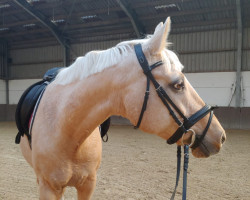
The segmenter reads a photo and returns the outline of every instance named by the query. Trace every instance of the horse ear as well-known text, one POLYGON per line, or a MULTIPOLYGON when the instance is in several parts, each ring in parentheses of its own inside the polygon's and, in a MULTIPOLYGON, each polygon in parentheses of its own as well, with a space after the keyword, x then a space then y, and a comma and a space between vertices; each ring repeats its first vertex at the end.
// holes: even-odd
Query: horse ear
POLYGON ((160 22, 156 27, 154 33, 155 35, 157 31, 158 32, 163 26, 163 22, 160 22))
POLYGON ((170 17, 168 17, 165 22, 164 25, 162 22, 158 24, 153 35, 148 42, 147 47, 150 51, 153 54, 157 54, 161 52, 167 45, 167 40, 170 30, 171 22, 170 17))

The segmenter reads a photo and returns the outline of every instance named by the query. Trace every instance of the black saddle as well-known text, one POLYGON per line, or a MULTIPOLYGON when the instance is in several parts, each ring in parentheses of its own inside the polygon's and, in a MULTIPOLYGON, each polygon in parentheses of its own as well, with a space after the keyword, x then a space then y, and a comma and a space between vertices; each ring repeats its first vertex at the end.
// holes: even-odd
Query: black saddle
POLYGON ((53 81, 56 76, 61 68, 57 67, 58 68, 53 68, 47 71, 44 76, 42 80, 36 83, 35 83, 26 89, 22 95, 17 105, 15 116, 15 119, 18 130, 19 131, 16 137, 15 143, 19 145, 20 141, 21 136, 27 135, 27 136, 30 142, 31 141, 31 137, 29 133, 29 125, 30 119, 37 101, 40 95, 45 88, 49 83, 53 81))
MULTIPOLYGON (((41 94, 45 89, 47 85, 51 83, 62 68, 58 67, 57 68, 53 68, 47 71, 44 76, 42 80, 36 83, 35 83, 25 90, 20 99, 17 105, 15 116, 16 125, 18 129, 18 132, 15 141, 16 145, 20 143, 21 136, 24 136, 24 133, 28 138, 31 146, 31 136, 29 133, 29 125, 32 114, 34 111, 35 106, 41 94)), ((109 118, 101 124, 100 128, 101 136, 103 140, 103 141, 107 141, 108 137, 107 138, 107 134, 110 124, 110 118, 109 118), (106 134, 106 139, 104 139, 104 138, 106 134)))

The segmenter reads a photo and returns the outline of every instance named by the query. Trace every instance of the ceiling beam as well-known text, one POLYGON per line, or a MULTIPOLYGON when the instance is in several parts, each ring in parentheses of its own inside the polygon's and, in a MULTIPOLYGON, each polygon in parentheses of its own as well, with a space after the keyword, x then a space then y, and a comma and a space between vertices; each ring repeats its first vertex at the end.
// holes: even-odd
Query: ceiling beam
MULTIPOLYGON (((122 23, 113 23, 109 24, 109 23, 103 25, 99 24, 95 26, 91 25, 92 26, 83 26, 82 27, 80 23, 78 26, 69 26, 67 30, 65 32, 70 36, 72 32, 89 32, 90 34, 95 33, 101 36, 103 34, 102 31, 105 30, 112 30, 116 28, 120 29, 124 28, 129 29, 132 31, 133 30, 129 21, 125 22, 125 21, 122 23)), ((51 34, 51 32, 47 29, 37 28, 39 29, 28 30, 16 32, 10 32, 2 33, 1 36, 2 37, 6 39, 11 38, 15 38, 30 35, 36 36, 39 34, 51 34)), ((70 38, 67 36, 65 36, 65 38, 70 38)))
POLYGON ((61 32, 59 30, 51 21, 49 21, 47 17, 42 14, 42 13, 30 6, 30 4, 25 0, 14 0, 14 2, 22 8, 28 13, 39 21, 46 27, 47 27, 57 40, 62 46, 64 50, 63 52, 63 56, 64 60, 63 59, 64 65, 65 66, 67 66, 69 63, 68 57, 69 51, 69 45, 67 41, 66 39, 65 41, 65 35, 61 32))
MULTIPOLYGON (((183 16, 196 15, 208 13, 212 13, 228 11, 233 11, 236 9, 235 5, 230 5, 228 6, 212 8, 208 8, 182 11, 175 11, 168 14, 159 14, 153 17, 158 18, 166 18, 168 15, 172 17, 183 16)), ((123 19, 113 19, 106 21, 101 21, 86 23, 84 23, 80 22, 83 24, 78 23, 74 24, 71 25, 71 28, 79 26, 84 27, 104 25, 108 24, 117 23, 121 21, 120 23, 127 22, 130 20, 126 18, 123 19)), ((37 21, 33 19, 28 19, 30 20, 24 20, 12 23, 8 23, 8 27, 22 26, 23 25, 32 23, 36 23, 37 21)), ((79 23, 80 21, 80 16, 91 14, 88 12, 80 12, 78 13, 72 14, 71 19, 75 19, 79 18, 79 23)), ((152 16, 140 16, 140 19, 144 21, 144 20, 148 20, 152 19, 152 16)), ((65 19, 67 15, 56 15, 56 18, 61 19, 65 19)), ((243 6, 248 9, 250 8, 250 4, 243 6)), ((99 14, 103 10, 97 10, 99 14)))
POLYGON ((188 23, 183 23, 173 24, 173 28, 184 28, 189 27, 202 26, 213 25, 220 24, 235 23, 236 21, 236 19, 234 18, 221 18, 223 19, 214 20, 200 21, 196 21, 188 23))
POLYGON ((145 29, 141 22, 139 21, 136 13, 127 2, 128 1, 120 0, 116 0, 119 5, 129 18, 131 22, 135 32, 138 38, 139 38, 144 35, 146 34, 145 29))
MULTIPOLYGON (((48 46, 53 46, 58 44, 55 44, 55 41, 41 42, 38 41, 40 40, 32 40, 31 42, 27 43, 13 43, 10 48, 13 49, 19 49, 30 48, 34 48, 48 46), (37 43, 36 44, 36 45, 33 44, 37 43)), ((80 38, 79 36, 79 38, 73 41, 72 44, 87 43, 95 43, 99 41, 101 40, 97 40, 94 36, 94 38, 90 38, 86 37, 80 38)), ((120 35, 116 35, 109 38, 110 37, 105 38, 105 41, 112 41, 116 40, 121 41, 128 39, 130 37, 129 34, 124 34, 122 35, 118 34, 120 35)), ((110 36, 110 34, 108 34, 105 36, 110 36)))
POLYGON ((10 32, 2 33, 1 36, 2 37, 6 39, 13 37, 16 37, 26 35, 27 37, 27 34, 33 35, 34 34, 47 33, 51 34, 50 30, 46 29, 38 28, 40 29, 29 30, 14 32, 10 32))
MULTIPOLYGON (((169 4, 173 3, 173 0, 155 0, 151 2, 136 3, 136 2, 134 3, 133 8, 141 8, 151 6, 161 5, 165 4, 169 4)), ((36 5, 33 6, 39 8, 39 10, 47 9, 53 7, 58 6, 58 1, 46 1, 48 2, 46 4, 36 5)), ((107 8, 102 8, 104 9, 100 9, 86 10, 83 15, 100 14, 107 13, 107 8)), ((18 10, 11 10, 7 12, 6 11, 5 16, 11 15, 14 15, 22 13, 22 11, 18 10)), ((109 12, 115 12, 121 10, 121 8, 119 7, 110 7, 109 10, 109 12)), ((60 5, 65 5, 63 6, 68 7, 73 4, 72 3, 71 1, 67 1, 64 3, 60 3, 60 5)), ((192 0, 175 0, 174 3, 181 3, 190 1, 194 1, 192 0)), ((80 7, 82 3, 82 0, 76 2, 76 7, 80 7)), ((8 0, 6 0, 6 3, 10 1, 8 0)))
MULTIPOLYGON (((103 39, 99 38, 100 39, 94 38, 100 36, 100 32, 102 36, 110 36, 108 40, 114 40, 117 38, 120 40, 126 39, 131 38, 129 39, 135 38, 135 35, 133 35, 132 30, 128 25, 127 28, 126 28, 119 26, 120 27, 113 26, 115 27, 106 27, 105 25, 104 29, 101 27, 97 27, 93 29, 87 29, 85 28, 68 32, 67 33, 73 38, 70 38, 72 44, 82 42, 97 42, 103 39), (112 36, 110 33, 110 29, 112 29, 112 36), (128 35, 125 38, 124 35, 128 35)), ((43 36, 42 39, 37 39, 39 38, 26 40, 11 41, 10 46, 12 48, 17 48, 15 47, 21 48, 34 46, 35 43, 37 47, 38 46, 43 46, 46 44, 50 41, 51 42, 47 45, 56 45, 55 41, 53 42, 52 38, 47 36, 43 36)), ((177 26, 173 29, 172 30, 175 34, 182 33, 184 32, 182 31, 178 31, 178 29, 174 29, 177 28, 181 28, 177 26)), ((228 23, 228 20, 219 20, 221 21, 216 21, 216 24, 224 23, 228 23)), ((155 26, 152 22, 149 26, 151 31, 154 29, 155 26)), ((214 24, 214 20, 210 20, 208 24, 214 24)), ((201 24, 200 25, 205 22, 203 22, 196 22, 201 24)), ((194 32, 191 30, 189 31, 184 31, 187 32, 194 32)), ((210 28, 211 29, 209 29, 205 31, 211 30, 215 30, 210 28)), ((191 25, 194 26, 194 24, 191 25)))
MULTIPOLYGON (((230 5, 228 6, 212 8, 197 9, 181 11, 176 11, 168 13, 158 14, 154 16, 155 20, 157 18, 166 18, 168 16, 172 17, 185 16, 185 17, 191 15, 199 15, 207 13, 213 13, 229 11, 233 11, 235 10, 235 6, 234 5, 230 5)), ((148 16, 148 15, 147 16, 143 16, 139 17, 142 18, 144 20, 148 20, 152 19, 152 16, 148 16)), ((250 3, 248 6, 250 7, 250 3)))
MULTIPOLYGON (((83 39, 84 38, 86 38, 87 41, 88 40, 93 37, 104 36, 109 36, 113 38, 116 35, 128 34, 132 34, 132 29, 127 26, 128 27, 117 26, 119 27, 109 27, 90 29, 82 29, 77 32, 72 33, 71 31, 69 35, 74 38, 70 38, 73 44, 79 38, 83 39), (112 29, 112 33, 113 35, 110 34, 110 29, 112 29)), ((10 41, 10 45, 12 49, 13 47, 14 46, 18 45, 22 45, 26 46, 29 44, 34 46, 34 44, 42 43, 46 43, 48 41, 53 42, 53 41, 52 37, 46 36, 44 36, 40 38, 42 39, 37 38, 31 39, 33 38, 27 39, 25 40, 20 38, 19 40, 14 41, 10 41)), ((55 41, 54 39, 54 44, 56 44, 55 41)), ((12 34, 12 38, 14 37, 12 34)), ((133 39, 135 36, 134 34, 133 39)), ((25 34, 26 36, 28 35, 26 34, 25 34)))
POLYGON ((195 0, 153 0, 155 1, 151 1, 143 2, 143 1, 140 3, 134 3, 136 4, 132 7, 135 8, 144 8, 142 7, 148 8, 150 6, 157 6, 161 5, 174 4, 188 2, 193 1, 195 0))
MULTIPOLYGON (((127 30, 129 30, 131 26, 127 23, 130 21, 123 19, 125 20, 121 23, 115 23, 114 20, 112 24, 108 23, 100 22, 91 23, 91 25, 86 24, 82 25, 79 24, 79 26, 75 25, 69 26, 66 32, 70 35, 74 32, 83 32, 87 32, 90 34, 94 33, 97 35, 102 35, 104 30, 111 30, 117 28, 121 28, 122 29, 125 25, 127 30)), ((235 23, 237 19, 233 18, 221 18, 223 19, 214 20, 202 21, 198 21, 183 23, 172 24, 173 29, 178 28, 183 28, 195 26, 200 26, 213 25, 220 24, 235 23)), ((8 33, 8 32, 1 34, 2 37, 7 39, 9 38, 27 36, 27 34, 44 34, 51 33, 46 29, 35 29, 33 30, 27 30, 22 32, 12 33, 8 33)), ((155 19, 151 20, 148 19, 147 24, 148 29, 152 29, 152 31, 155 27, 155 19)), ((142 17, 142 19, 147 19, 143 17, 142 17)), ((109 32, 112 33, 114 32, 109 32)))
MULTIPOLYGON (((196 32, 192 30, 185 30, 185 31, 181 28, 198 27, 202 27, 210 25, 216 25, 225 24, 234 26, 236 22, 236 19, 234 18, 224 18, 222 19, 216 20, 202 21, 198 21, 186 23, 172 23, 171 26, 171 33, 174 34, 172 33, 176 34, 186 32, 196 32)), ((147 24, 147 32, 154 31, 155 25, 156 25, 155 21, 149 21, 147 24)), ((213 30, 213 29, 209 28, 209 30, 213 30)), ((218 28, 214 29, 215 30, 218 30, 218 28)))
MULTIPOLYGON (((108 12, 106 7, 101 9, 97 9, 87 10, 83 10, 85 11, 81 13, 79 17, 84 16, 97 14, 104 14, 108 12)), ((23 12, 22 10, 18 10, 14 9, 16 10, 11 10, 5 13, 5 16, 10 16, 22 14, 23 12)), ((44 5, 35 6, 41 11, 48 9, 54 6, 52 5, 48 2, 46 6, 44 5)), ((122 9, 119 7, 111 7, 110 9, 109 7, 109 12, 114 12, 119 11, 122 9)), ((60 18, 63 17, 67 16, 65 15, 59 15, 60 18)), ((80 6, 77 2, 75 5, 76 7, 80 6)), ((72 5, 73 4, 66 4, 65 7, 72 5)), ((72 16, 76 15, 73 13, 72 12, 72 16)), ((75 14, 77 15, 77 13, 75 14)))
POLYGON ((30 5, 27 1, 23 0, 14 0, 14 2, 24 9, 27 12, 39 21, 52 32, 52 33, 61 45, 66 48, 67 46, 67 45, 62 33, 58 30, 56 26, 51 22, 41 13, 30 6, 30 5))

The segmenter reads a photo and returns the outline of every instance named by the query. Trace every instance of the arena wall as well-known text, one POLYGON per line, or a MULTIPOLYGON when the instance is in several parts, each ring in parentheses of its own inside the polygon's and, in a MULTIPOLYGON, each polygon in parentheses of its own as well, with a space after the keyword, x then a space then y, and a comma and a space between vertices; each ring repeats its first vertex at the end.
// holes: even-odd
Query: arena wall
MULTIPOLYGON (((175 51, 178 55, 181 61, 185 65, 184 72, 187 73, 213 72, 231 72, 236 71, 237 32, 235 29, 225 27, 224 29, 213 30, 209 30, 198 32, 192 32, 192 30, 180 30, 176 33, 171 34, 169 40, 172 43, 169 48, 175 51)), ((10 79, 19 79, 40 78, 48 68, 63 66, 63 51, 62 47, 58 45, 59 46, 50 46, 37 48, 19 49, 10 49, 10 55, 11 61, 10 66, 10 79)), ((72 62, 79 56, 82 56, 92 50, 101 50, 109 48, 122 41, 120 40, 112 40, 106 41, 104 37, 102 42, 92 42, 81 44, 72 44, 70 51, 70 58, 72 62)), ((242 63, 242 71, 250 71, 250 28, 245 28, 243 32, 242 63)))
POLYGON ((0 79, 0 104, 6 104, 6 85, 5 81, 0 79))
MULTIPOLYGON (((230 26, 224 25, 217 27, 211 25, 197 32, 196 27, 174 29, 168 41, 173 43, 169 47, 177 53, 181 61, 185 67, 184 70, 188 79, 206 103, 219 106, 223 109, 216 111, 226 127, 250 129, 250 125, 243 117, 249 120, 250 94, 250 63, 250 28, 244 28, 243 33, 242 62, 242 104, 240 108, 235 108, 235 102, 236 62, 237 40, 237 31, 230 26), (231 118, 235 118, 235 123, 232 122, 231 118), (242 121, 237 124, 238 120, 242 121)), ((15 106, 22 92, 31 84, 41 78, 46 71, 51 68, 63 66, 63 49, 59 46, 50 46, 37 48, 17 49, 9 49, 10 59, 9 67, 10 69, 9 92, 9 105, 6 105, 6 82, 0 79, 0 120, 13 120, 14 116, 15 106)), ((88 43, 80 44, 71 44, 70 57, 72 63, 78 56, 81 56, 92 50, 100 50, 109 48, 122 41, 120 40, 107 40, 103 37, 103 42, 94 42, 93 37, 88 43)))
MULTIPOLYGON (((250 129, 249 121, 248 121, 250 114, 250 79, 247 77, 250 77, 250 72, 242 72, 244 91, 244 105, 240 108, 234 108, 235 101, 235 97, 233 92, 235 80, 235 72, 225 72, 203 73, 186 73, 186 76, 203 100, 207 103, 211 105, 216 105, 221 108, 215 111, 215 112, 225 128, 242 129, 250 129)), ((7 121, 14 120, 15 107, 21 95, 28 86, 40 80, 38 79, 25 79, 21 80, 13 80, 9 81, 9 99, 10 105, 5 105, 5 99, 1 97, 1 101, 0 110, 3 111, 0 116, 0 120, 7 121)), ((119 118, 118 119, 114 118, 113 124, 130 124, 126 120, 119 118)), ((0 84, 0 89, 4 95, 5 92, 4 89, 4 84, 0 84)))

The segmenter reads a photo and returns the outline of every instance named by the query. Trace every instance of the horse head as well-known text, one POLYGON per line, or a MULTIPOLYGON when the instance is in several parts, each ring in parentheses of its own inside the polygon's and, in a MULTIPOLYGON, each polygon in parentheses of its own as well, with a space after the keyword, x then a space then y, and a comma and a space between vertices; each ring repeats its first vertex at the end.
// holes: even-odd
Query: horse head
MULTIPOLYGON (((185 144, 189 144, 196 138, 202 137, 202 139, 196 147, 192 148, 192 152, 195 157, 207 157, 218 152, 226 138, 225 132, 216 117, 212 115, 212 107, 206 108, 204 101, 200 97, 182 72, 183 66, 174 52, 168 49, 168 43, 167 41, 170 30, 170 18, 168 18, 163 25, 162 21, 156 28, 153 35, 146 39, 133 41, 132 44, 140 43, 142 51, 149 66, 154 66, 150 71, 156 82, 160 85, 160 89, 165 92, 173 103, 168 104, 170 108, 168 109, 157 92, 156 84, 150 78, 150 85, 149 96, 146 109, 143 115, 142 120, 139 126, 143 131, 157 135, 167 140, 176 132, 183 123, 198 113, 202 111, 204 115, 197 120, 188 130, 185 130, 183 136, 176 141, 177 145, 185 144), (153 63, 160 63, 155 67, 153 63), (169 113, 173 111, 174 114, 169 113), (172 116, 175 115, 177 119, 172 116), (185 118, 183 122, 183 117, 185 118)), ((147 73, 142 68, 143 63, 140 62, 140 58, 133 52, 125 63, 130 66, 129 71, 126 76, 130 76, 131 83, 126 87, 123 100, 124 108, 124 116, 128 118, 135 125, 137 122, 141 112, 146 84, 148 78, 147 73)))

